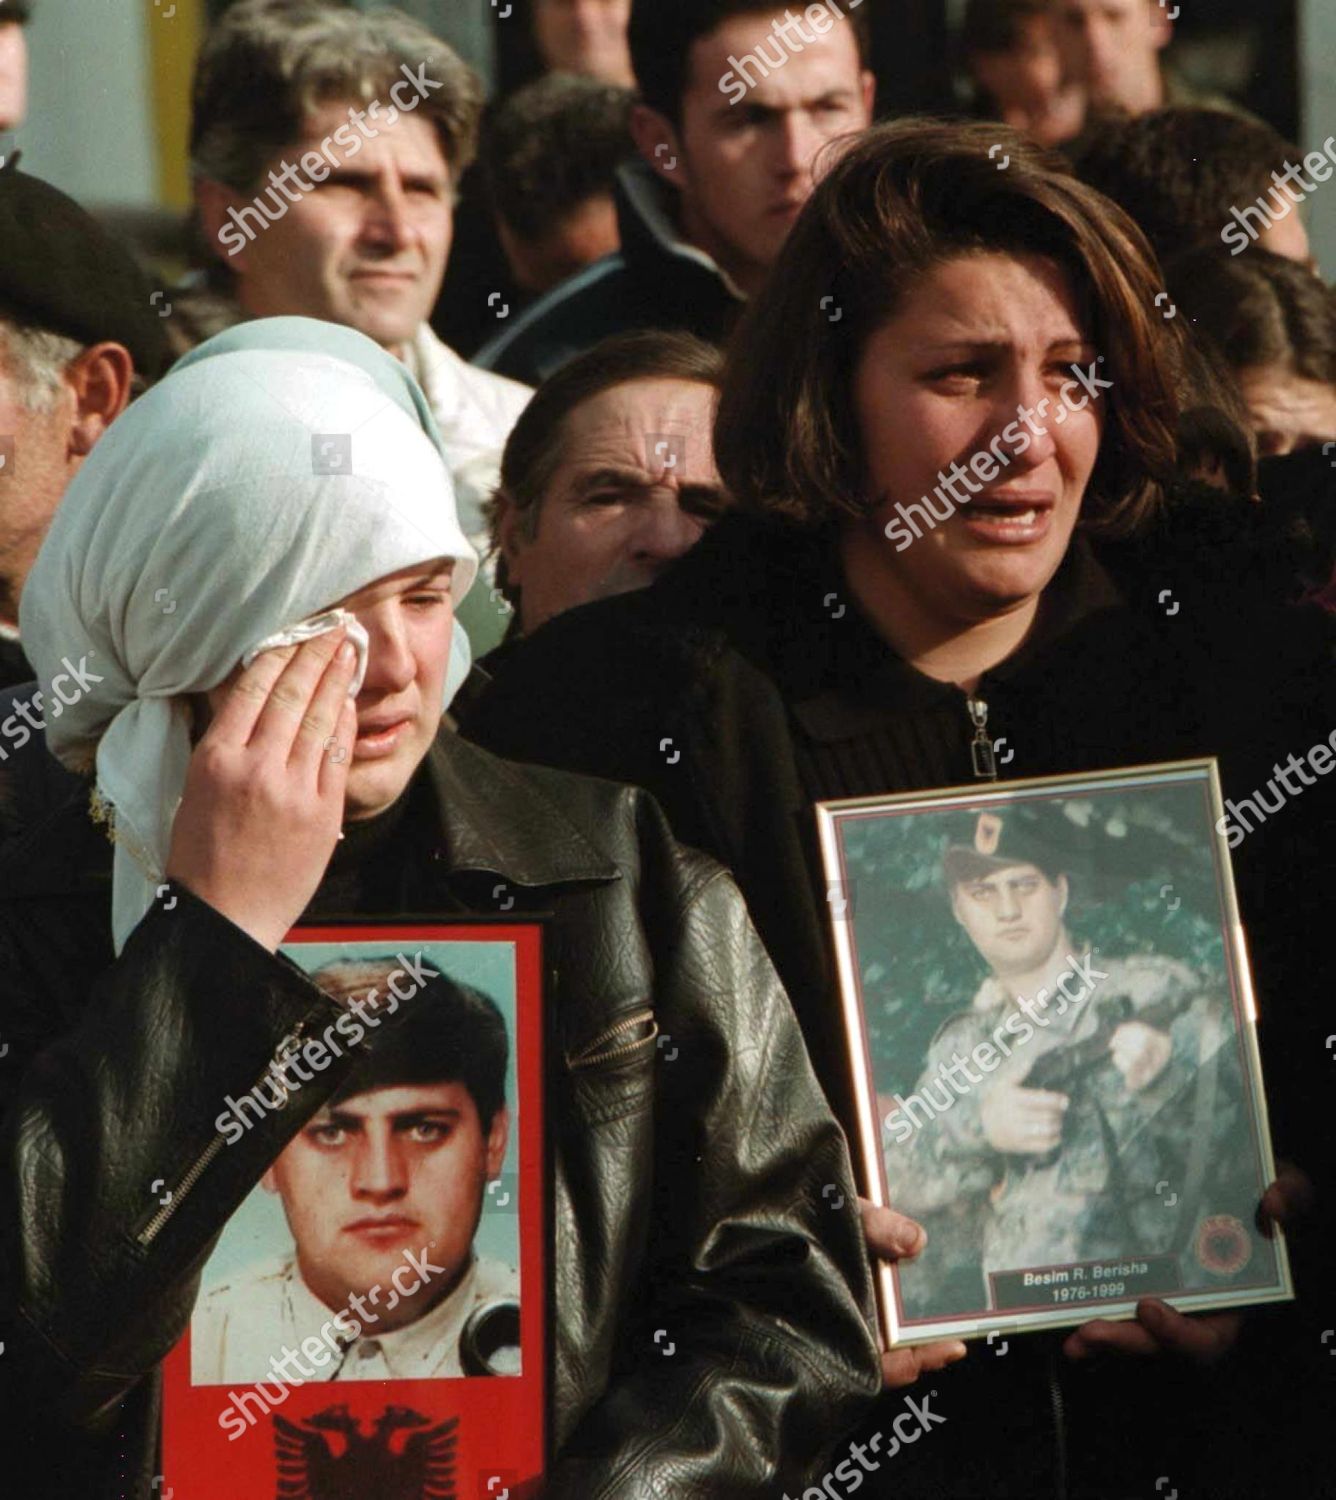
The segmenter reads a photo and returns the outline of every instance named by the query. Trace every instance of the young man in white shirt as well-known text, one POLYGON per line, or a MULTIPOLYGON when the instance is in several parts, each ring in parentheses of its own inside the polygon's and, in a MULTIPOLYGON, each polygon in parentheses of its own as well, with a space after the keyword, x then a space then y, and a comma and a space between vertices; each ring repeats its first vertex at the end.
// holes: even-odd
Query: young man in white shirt
MULTIPOLYGON (((294 1244, 290 1253, 242 1268, 205 1292, 192 1321, 192 1379, 200 1383, 446 1378, 487 1372, 480 1326, 515 1319, 520 1280, 512 1266, 473 1251, 488 1181, 501 1177, 511 1122, 505 1092, 509 1045, 505 1021, 491 998, 420 963, 421 983, 412 985, 402 1006, 374 1002, 395 993, 396 959, 330 964, 310 977, 374 1027, 369 1058, 289 1143, 262 1178, 263 1189, 279 1196, 294 1244)), ((254 1109, 282 1108, 302 1080, 296 1069, 266 1080, 253 1096, 234 1102, 225 1134, 245 1128, 254 1109)))

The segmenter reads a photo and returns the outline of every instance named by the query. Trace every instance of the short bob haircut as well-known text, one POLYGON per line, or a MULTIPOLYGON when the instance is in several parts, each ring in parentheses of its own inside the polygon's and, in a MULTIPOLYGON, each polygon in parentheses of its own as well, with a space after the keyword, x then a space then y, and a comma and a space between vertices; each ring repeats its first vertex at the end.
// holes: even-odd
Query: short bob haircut
POLYGON ((1131 532, 1154 511, 1174 470, 1181 336, 1155 305, 1164 283, 1150 244, 1124 212, 1073 176, 1060 159, 1000 125, 917 120, 884 124, 863 133, 830 168, 804 209, 760 294, 752 301, 731 340, 715 439, 719 471, 741 510, 779 515, 813 528, 872 513, 878 501, 867 493, 862 445, 851 398, 851 381, 868 339, 896 314, 915 285, 932 268, 962 256, 983 253, 1048 255, 1070 274, 1093 343, 1105 358, 1106 424, 1099 457, 1082 507, 1082 524, 1113 533, 1131 532))

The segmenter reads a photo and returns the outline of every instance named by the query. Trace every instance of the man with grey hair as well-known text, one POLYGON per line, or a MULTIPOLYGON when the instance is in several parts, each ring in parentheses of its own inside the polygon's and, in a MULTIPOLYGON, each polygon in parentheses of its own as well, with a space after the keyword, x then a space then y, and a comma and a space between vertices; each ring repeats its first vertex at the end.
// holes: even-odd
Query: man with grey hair
POLYGON ((191 151, 199 225, 211 251, 208 285, 233 303, 232 317, 309 316, 355 327, 405 362, 424 389, 444 435, 465 531, 479 541, 486 535, 479 508, 495 482, 504 441, 531 394, 526 386, 472 368, 438 339, 426 323, 443 280, 452 240, 455 196, 459 178, 475 154, 482 95, 480 80, 450 47, 413 19, 392 8, 365 14, 320 0, 243 0, 228 11, 206 39, 195 70, 191 151))
POLYGON ((34 675, 21 650, 17 626, 20 592, 65 489, 99 438, 126 407, 138 386, 162 373, 170 355, 149 284, 132 257, 75 202, 45 182, 18 170, 14 158, 0 174, 0 688, 30 681, 34 675))

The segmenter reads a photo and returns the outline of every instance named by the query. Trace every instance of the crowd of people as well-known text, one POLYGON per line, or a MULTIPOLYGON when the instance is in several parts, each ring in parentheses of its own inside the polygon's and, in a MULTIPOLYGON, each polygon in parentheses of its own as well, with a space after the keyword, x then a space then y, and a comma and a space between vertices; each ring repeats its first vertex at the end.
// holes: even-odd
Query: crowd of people
MULTIPOLYGON (((1336 296, 1317 264, 1303 206, 1336 169, 1336 139, 1307 154, 1231 98, 1192 87, 1164 60, 1176 10, 1157 0, 969 0, 957 46, 973 97, 953 115, 882 118, 873 63, 878 1, 787 7, 770 0, 539 0, 531 19, 546 75, 497 100, 448 45, 407 14, 325 0, 235 0, 204 36, 191 93, 189 266, 150 268, 86 209, 10 157, 0 168, 0 1421, 24 1496, 152 1497, 161 1489, 161 1362, 187 1332, 209 1250, 252 1188, 279 1190, 304 1127, 398 1082, 404 1057, 449 1049, 436 1033, 355 1047, 223 1152, 210 1150, 222 1101, 245 1092, 294 1031, 330 1028, 365 991, 301 973, 280 950, 302 921, 423 915, 545 915, 553 1061, 546 1125, 553 1210, 551 1497, 843 1495, 833 1464, 886 1429, 906 1400, 933 1401, 950 1435, 902 1448, 867 1490, 910 1497, 1336 1494, 1321 1444, 1336 1391, 1330 1363, 1329 920, 1334 777, 1267 811, 1233 854, 1279 1172, 1255 1212, 1287 1236, 1298 1296, 1282 1308, 1189 1314, 1147 1297, 1132 1318, 983 1343, 881 1348, 873 1284, 886 1264, 933 1266, 934 1243, 855 1171, 858 1114, 813 807, 826 800, 989 784, 1004 739, 1011 780, 1216 757, 1224 797, 1242 806, 1336 726, 1336 296), (148 1184, 187 1174, 190 1204, 144 1241, 148 1184), (669 1032, 691 1063, 667 1068, 656 1039, 669 1032), (671 1320, 673 1359, 649 1336, 671 1320)), ((228 1326, 255 1323, 281 1292, 244 1282, 206 1298, 212 1364, 229 1372, 228 1326)), ((0 0, 0 130, 22 121, 25 3, 0 0)), ((906 1205, 952 1192, 930 1163, 906 1205)), ((478 1269, 461 1250, 444 1295, 478 1269)))

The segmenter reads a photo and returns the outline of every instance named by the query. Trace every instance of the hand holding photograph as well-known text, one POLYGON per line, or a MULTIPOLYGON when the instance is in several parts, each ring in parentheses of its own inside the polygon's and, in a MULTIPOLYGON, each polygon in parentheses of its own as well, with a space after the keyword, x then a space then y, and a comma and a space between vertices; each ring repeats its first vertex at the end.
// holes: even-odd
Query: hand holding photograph
POLYGON ((879 1269, 888 1345, 1132 1316, 1138 1298, 1155 1295, 1186 1311, 1280 1300, 1292 1296, 1284 1244, 1256 1229, 1256 1208, 1274 1173, 1255 1037, 1255 1011, 1235 903, 1214 761, 821 805, 818 810, 844 1004, 862 1123, 856 1156, 869 1196, 922 1222, 929 1244, 922 1257, 879 1269))

